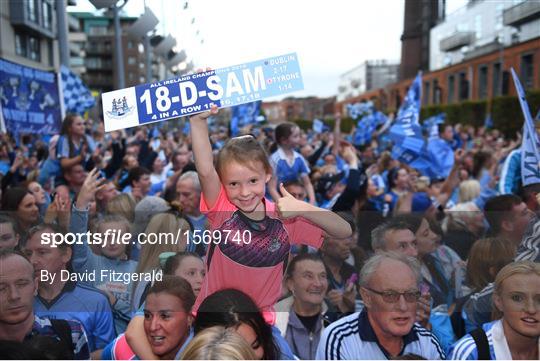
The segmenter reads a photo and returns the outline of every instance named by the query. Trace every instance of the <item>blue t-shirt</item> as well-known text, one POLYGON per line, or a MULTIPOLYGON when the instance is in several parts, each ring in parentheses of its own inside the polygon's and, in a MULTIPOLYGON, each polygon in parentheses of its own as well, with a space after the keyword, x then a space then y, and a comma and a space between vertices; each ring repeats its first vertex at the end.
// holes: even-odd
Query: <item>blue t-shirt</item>
POLYGON ((110 306, 108 298, 100 291, 95 288, 69 281, 65 285, 62 291, 56 298, 49 302, 40 297, 39 295, 34 298, 34 313, 40 317, 46 317, 50 319, 71 319, 79 321, 83 326, 87 336, 90 349, 91 352, 103 348, 116 337, 114 326, 112 310, 110 306))
POLYGON ((280 148, 270 156, 270 160, 277 178, 278 184, 282 182, 295 181, 299 180, 303 175, 309 175, 310 171, 309 165, 302 155, 295 151, 293 151, 293 156, 292 163, 281 148, 280 148))

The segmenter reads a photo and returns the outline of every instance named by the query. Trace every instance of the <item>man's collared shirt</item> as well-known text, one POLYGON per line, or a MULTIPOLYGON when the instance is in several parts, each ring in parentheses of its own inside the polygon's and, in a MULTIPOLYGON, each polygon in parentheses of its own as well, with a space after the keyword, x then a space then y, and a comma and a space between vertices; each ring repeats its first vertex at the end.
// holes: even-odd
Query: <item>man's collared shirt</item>
MULTIPOLYGON (((318 346, 316 358, 320 360, 381 359, 388 359, 392 356, 381 346, 369 321, 367 311, 363 310, 343 318, 329 325, 324 331, 318 346)), ((403 337, 403 347, 399 355, 411 354, 415 354, 428 359, 445 359, 445 354, 435 336, 429 331, 416 324, 414 324, 410 332, 403 337)))
MULTIPOLYGON (((90 352, 86 334, 80 322, 72 320, 66 320, 71 328, 71 334, 74 359, 79 360, 86 360, 90 359, 90 352)), ((60 340, 60 336, 55 331, 52 326, 51 321, 47 318, 41 318, 37 316, 34 316, 34 323, 31 332, 24 338, 27 340, 39 335, 44 336, 55 337, 60 340)))

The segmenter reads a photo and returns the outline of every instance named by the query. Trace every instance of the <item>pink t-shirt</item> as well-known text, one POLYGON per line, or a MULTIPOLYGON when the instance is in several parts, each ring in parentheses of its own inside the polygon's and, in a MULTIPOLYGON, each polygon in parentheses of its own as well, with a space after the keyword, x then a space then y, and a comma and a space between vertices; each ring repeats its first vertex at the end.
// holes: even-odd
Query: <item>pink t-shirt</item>
POLYGON ((214 247, 210 246, 207 255, 207 273, 193 309, 196 313, 203 299, 219 290, 231 288, 239 290, 249 295, 263 312, 268 323, 273 324, 275 319, 273 307, 281 295, 281 288, 285 264, 288 259, 291 244, 305 244, 316 248, 320 248, 323 238, 323 230, 301 217, 284 220, 278 218, 274 203, 265 199, 266 217, 263 221, 253 221, 239 211, 228 199, 222 185, 218 198, 213 208, 209 210, 203 195, 201 198, 201 212, 207 215, 212 230, 221 230, 222 242, 214 247), (237 234, 242 242, 232 241, 233 237, 237 234), (248 244, 243 244, 243 240, 247 242, 250 235, 252 241, 248 244), (229 237, 225 245, 224 238, 228 232, 229 237), (243 232, 249 230, 249 235, 243 232))

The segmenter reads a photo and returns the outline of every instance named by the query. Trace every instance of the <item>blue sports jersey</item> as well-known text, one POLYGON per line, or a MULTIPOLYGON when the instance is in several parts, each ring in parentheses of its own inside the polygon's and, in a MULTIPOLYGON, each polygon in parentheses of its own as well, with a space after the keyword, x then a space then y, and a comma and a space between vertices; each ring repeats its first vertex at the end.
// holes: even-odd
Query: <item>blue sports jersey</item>
POLYGON ((56 298, 49 302, 40 297, 39 295, 34 298, 34 313, 40 317, 46 317, 52 319, 71 319, 79 321, 83 326, 87 336, 89 345, 91 352, 103 348, 116 337, 114 326, 112 311, 107 297, 100 291, 92 287, 70 281, 66 283, 62 291, 56 298))
POLYGON ((293 158, 292 163, 281 148, 277 148, 279 149, 271 155, 270 160, 277 178, 278 184, 282 182, 295 181, 300 180, 301 177, 305 175, 309 175, 310 169, 306 161, 302 155, 295 151, 293 153, 293 158))

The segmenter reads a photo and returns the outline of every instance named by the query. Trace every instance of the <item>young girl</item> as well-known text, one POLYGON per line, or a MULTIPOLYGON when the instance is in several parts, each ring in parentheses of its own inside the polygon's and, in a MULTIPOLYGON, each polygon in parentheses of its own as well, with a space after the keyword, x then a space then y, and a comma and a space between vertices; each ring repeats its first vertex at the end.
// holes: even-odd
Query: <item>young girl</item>
POLYGON ((300 140, 300 130, 298 126, 293 123, 287 122, 277 126, 275 130, 275 140, 278 148, 271 156, 270 160, 275 173, 269 185, 269 193, 276 202, 280 197, 278 193, 277 184, 291 181, 300 180, 304 185, 308 194, 310 204, 315 204, 315 194, 313 186, 309 178, 310 169, 307 162, 302 155, 294 150, 297 147, 300 140))
POLYGON ((221 239, 213 239, 207 254, 207 274, 194 307, 195 312, 203 300, 209 295, 221 289, 228 288, 238 289, 250 296, 264 313, 267 321, 273 325, 275 317, 273 307, 281 293, 281 282, 291 245, 300 243, 319 248, 322 242, 323 231, 333 238, 345 239, 352 234, 349 224, 333 212, 316 207, 308 203, 297 200, 280 185, 281 196, 275 204, 265 199, 265 186, 272 176, 272 169, 265 151, 253 136, 243 136, 230 139, 218 153, 216 167, 214 165, 207 124, 208 117, 218 112, 214 105, 211 111, 197 114, 190 118, 193 152, 202 190, 201 203, 201 211, 207 215, 212 229, 221 231, 221 239))

